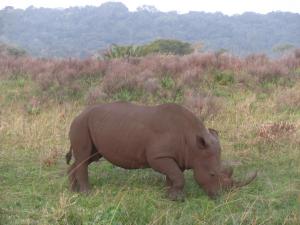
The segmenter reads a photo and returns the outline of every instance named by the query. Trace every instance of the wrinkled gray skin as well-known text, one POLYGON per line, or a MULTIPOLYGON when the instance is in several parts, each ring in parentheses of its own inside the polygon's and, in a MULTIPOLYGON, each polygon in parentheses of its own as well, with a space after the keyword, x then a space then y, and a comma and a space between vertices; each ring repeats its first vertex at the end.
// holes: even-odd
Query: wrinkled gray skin
POLYGON ((73 154, 75 161, 70 167, 69 172, 69 177, 71 189, 75 191, 86 192, 90 190, 88 179, 88 166, 91 162, 99 160, 102 157, 113 164, 126 169, 151 168, 165 175, 168 189, 167 195, 172 200, 184 200, 184 195, 183 191, 184 183, 184 178, 183 171, 189 169, 193 169, 195 179, 202 188, 210 197, 214 197, 223 189, 229 189, 236 186, 241 186, 250 182, 255 178, 256 174, 252 175, 243 182, 237 182, 232 179, 232 168, 222 168, 220 156, 221 154, 221 149, 217 132, 212 129, 207 129, 200 120, 184 107, 176 104, 165 104, 151 107, 145 106, 141 106, 124 102, 111 103, 96 105, 88 108, 75 118, 72 123, 69 134, 71 145, 69 153, 66 156, 68 164, 73 154))

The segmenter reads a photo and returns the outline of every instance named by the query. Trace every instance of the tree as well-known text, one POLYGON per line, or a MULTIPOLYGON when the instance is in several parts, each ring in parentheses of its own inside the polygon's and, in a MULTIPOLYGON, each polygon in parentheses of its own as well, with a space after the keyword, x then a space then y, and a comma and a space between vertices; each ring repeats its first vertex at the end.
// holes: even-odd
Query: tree
POLYGON ((290 51, 295 48, 295 46, 291 44, 281 44, 279 45, 278 45, 274 47, 273 46, 273 51, 277 53, 283 54, 290 51))
POLYGON ((182 55, 189 54, 193 52, 193 50, 190 43, 186 42, 182 42, 178 40, 159 39, 149 44, 144 47, 145 49, 146 54, 154 53, 169 54, 182 55))

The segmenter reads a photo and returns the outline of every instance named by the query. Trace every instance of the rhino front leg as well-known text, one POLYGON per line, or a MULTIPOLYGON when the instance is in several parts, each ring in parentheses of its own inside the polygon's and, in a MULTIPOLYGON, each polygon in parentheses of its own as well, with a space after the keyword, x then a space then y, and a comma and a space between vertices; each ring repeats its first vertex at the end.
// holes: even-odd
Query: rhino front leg
POLYGON ((149 165, 156 171, 157 171, 165 175, 166 175, 167 183, 168 188, 167 195, 170 200, 177 201, 184 201, 184 194, 183 190, 184 186, 184 177, 183 172, 182 172, 177 164, 173 159, 169 158, 153 158, 148 160, 149 165))
POLYGON ((168 188, 172 186, 172 182, 168 176, 166 176, 166 185, 168 188))

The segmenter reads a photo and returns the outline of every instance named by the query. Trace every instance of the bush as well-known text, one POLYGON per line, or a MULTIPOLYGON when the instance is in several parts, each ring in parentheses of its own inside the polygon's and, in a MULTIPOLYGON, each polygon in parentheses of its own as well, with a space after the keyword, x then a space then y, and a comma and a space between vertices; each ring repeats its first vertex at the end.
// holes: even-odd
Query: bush
POLYGON ((133 90, 137 88, 139 83, 137 75, 139 72, 137 67, 133 65, 128 62, 117 59, 118 60, 113 60, 110 64, 108 71, 107 71, 102 83, 103 90, 106 94, 111 95, 113 95, 123 90, 133 90))
POLYGON ((105 51, 103 55, 104 59, 126 58, 133 57, 140 57, 155 53, 166 54, 180 55, 184 55, 192 53, 193 50, 190 44, 186 42, 183 42, 176 40, 159 39, 151 43, 139 46, 130 45, 128 46, 112 45, 109 49, 105 51))
POLYGON ((146 54, 156 53, 165 54, 184 55, 189 54, 193 52, 193 50, 190 44, 186 42, 183 42, 176 40, 159 39, 149 44, 144 46, 145 55, 146 54))
POLYGON ((214 74, 214 81, 219 84, 222 85, 229 85, 234 83, 234 76, 232 72, 230 71, 215 71, 214 74))
POLYGON ((142 46, 132 46, 134 45, 126 46, 112 45, 103 55, 104 59, 124 58, 135 57, 140 57, 146 54, 144 52, 142 46))
POLYGON ((143 93, 139 90, 129 89, 121 89, 120 91, 114 94, 113 99, 113 100, 118 101, 137 101, 141 97, 143 93))
POLYGON ((69 99, 77 99, 85 96, 85 99, 92 99, 95 93, 88 93, 92 88, 97 86, 101 87, 101 91, 111 97, 123 90, 149 92, 151 95, 160 96, 164 99, 173 101, 176 90, 195 89, 202 87, 212 88, 216 84, 228 86, 236 84, 239 85, 243 84, 243 88, 262 88, 265 90, 271 91, 278 86, 292 86, 294 81, 299 78, 300 60, 296 53, 285 56, 279 59, 270 59, 263 55, 254 55, 244 58, 238 58, 226 53, 221 54, 207 53, 200 53, 181 56, 173 55, 150 55, 138 58, 134 58, 103 60, 92 58, 82 60, 76 59, 38 59, 27 56, 19 57, 8 55, 0 55, 0 78, 5 79, 17 79, 26 77, 26 79, 34 81, 39 85, 40 91, 43 95, 61 101, 69 99))
POLYGON ((161 86, 165 89, 171 89, 175 87, 175 82, 170 76, 166 76, 162 78, 161 82, 161 86))
POLYGON ((25 50, 19 47, 14 46, 6 44, 0 43, 0 55, 8 55, 12 56, 17 57, 25 56, 27 54, 25 50))
POLYGON ((90 105, 95 104, 101 102, 107 98, 107 96, 103 91, 101 87, 97 86, 98 87, 94 87, 90 88, 85 97, 85 102, 90 105))
POLYGON ((217 97, 210 95, 206 93, 198 93, 192 92, 188 91, 190 92, 185 93, 184 100, 183 104, 193 112, 197 115, 201 116, 202 120, 216 116, 218 113, 223 107, 223 105, 221 99, 217 97))

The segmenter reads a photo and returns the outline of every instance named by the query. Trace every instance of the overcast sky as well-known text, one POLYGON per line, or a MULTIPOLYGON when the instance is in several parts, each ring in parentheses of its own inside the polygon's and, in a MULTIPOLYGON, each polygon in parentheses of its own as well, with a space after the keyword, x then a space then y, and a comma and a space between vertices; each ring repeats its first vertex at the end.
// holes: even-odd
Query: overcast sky
MULTIPOLYGON (((246 11, 249 11, 261 13, 267 13, 273 11, 287 11, 300 13, 300 0, 171 0, 123 0, 117 1, 118 2, 123 2, 128 7, 130 11, 134 11, 138 6, 145 5, 152 5, 161 11, 177 11, 181 13, 185 13, 189 11, 222 12, 229 15, 236 14, 240 14, 246 11)), ((91 5, 98 6, 107 1, 103 0, 0 0, 0 8, 4 8, 6 6, 12 6, 16 8, 22 8, 24 9, 31 5, 38 7, 65 8, 72 6, 80 6, 91 5)))

